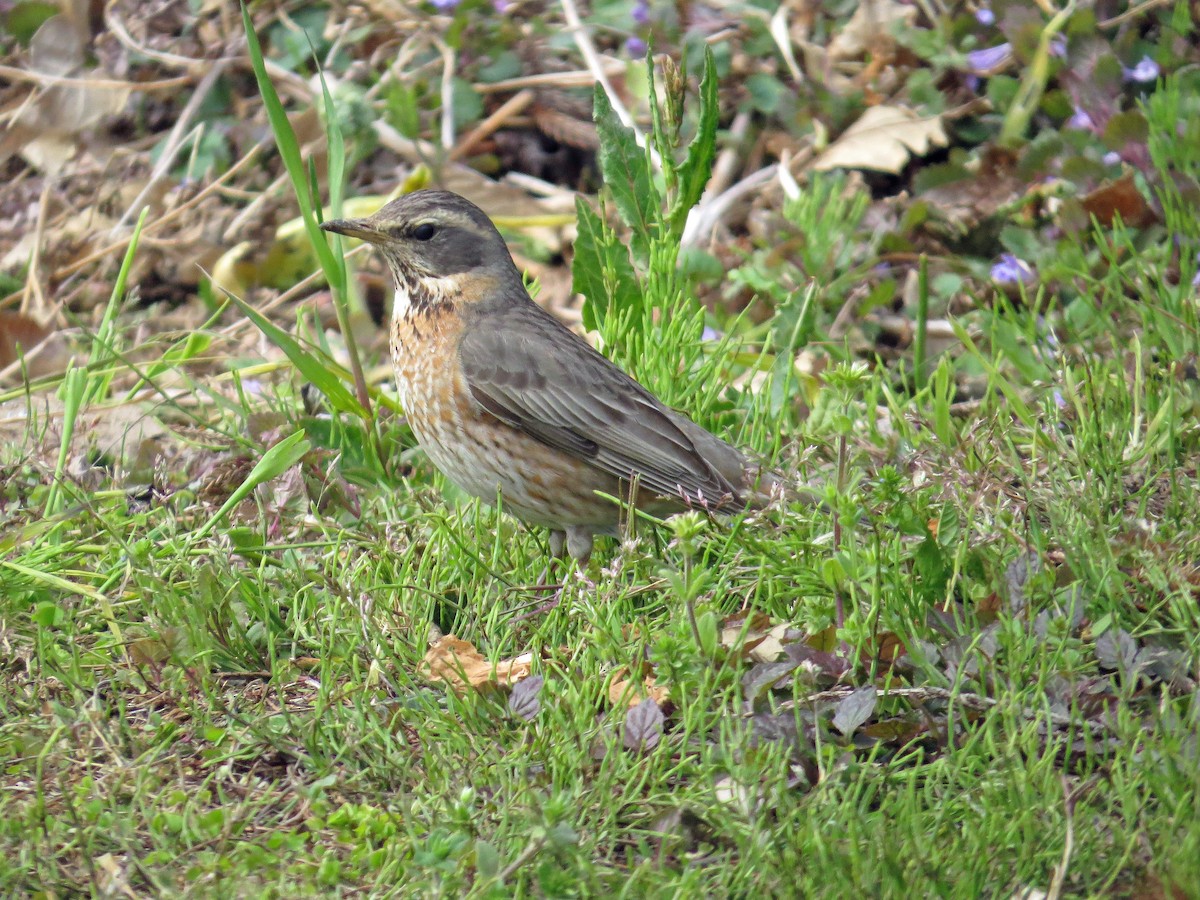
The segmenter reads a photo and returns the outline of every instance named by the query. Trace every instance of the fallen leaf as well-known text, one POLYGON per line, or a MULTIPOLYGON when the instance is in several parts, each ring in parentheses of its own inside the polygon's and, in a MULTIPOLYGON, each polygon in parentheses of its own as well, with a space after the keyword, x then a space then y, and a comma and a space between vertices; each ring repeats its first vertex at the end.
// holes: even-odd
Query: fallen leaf
POLYGON ((1131 170, 1116 180, 1104 184, 1081 198, 1081 205, 1084 211, 1105 227, 1110 227, 1119 216, 1124 225, 1134 228, 1143 228, 1155 222, 1157 217, 1135 184, 1134 174, 1131 170))
POLYGON ((478 690, 491 687, 508 688, 529 676, 532 668, 532 654, 525 654, 510 659, 498 661, 494 667, 473 645, 452 635, 447 635, 434 643, 426 654, 422 664, 422 672, 429 681, 449 683, 456 691, 463 693, 469 687, 478 690))
POLYGON ((799 636, 797 632, 784 622, 770 629, 750 652, 750 658, 756 662, 769 663, 778 661, 785 652, 785 644, 788 643, 789 634, 794 637, 799 636))
POLYGON ((894 23, 902 23, 906 27, 912 27, 918 14, 918 7, 890 0, 860 3, 849 20, 828 44, 828 59, 833 62, 860 59, 869 53, 878 54, 890 49, 896 44, 895 35, 899 33, 894 23))
POLYGON ((718 779, 714 785, 714 791, 717 801, 726 805, 734 807, 740 814, 748 818, 754 815, 759 805, 749 787, 727 775, 718 779))
POLYGON ((24 314, 16 311, 0 311, 0 373, 23 360, 29 379, 35 379, 62 372, 71 355, 65 339, 61 335, 24 314))
POLYGON ((669 701, 669 691, 665 686, 657 685, 653 673, 648 673, 639 679, 630 675, 628 668, 620 667, 613 672, 609 682, 608 695, 610 703, 616 708, 627 707, 649 698, 661 706, 665 706, 669 701))
POLYGON ((933 149, 947 146, 948 140, 940 116, 921 116, 912 110, 891 106, 876 106, 870 108, 812 163, 812 169, 822 172, 836 168, 865 169, 899 175, 912 156, 924 156, 933 149))

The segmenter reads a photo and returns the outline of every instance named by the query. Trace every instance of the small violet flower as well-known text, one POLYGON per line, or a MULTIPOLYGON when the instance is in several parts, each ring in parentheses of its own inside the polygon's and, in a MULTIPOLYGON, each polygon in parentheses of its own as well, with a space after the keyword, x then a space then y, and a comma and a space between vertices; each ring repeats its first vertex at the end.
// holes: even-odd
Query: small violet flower
POLYGON ((1083 130, 1095 130, 1095 125, 1089 113, 1081 107, 1075 105, 1073 114, 1067 122, 1067 127, 1083 130))
POLYGON ((704 342, 712 342, 719 341, 723 336, 722 332, 705 324, 700 340, 704 342))
POLYGON ((1011 45, 1007 42, 992 47, 973 51, 967 53, 967 61, 971 70, 979 74, 984 74, 1008 64, 1013 58, 1011 45))
POLYGON ((1131 68, 1124 68, 1124 76, 1127 81, 1142 83, 1148 83, 1156 81, 1161 73, 1161 68, 1155 61, 1148 56, 1143 56, 1141 60, 1131 68))
POLYGON ((636 36, 632 36, 626 39, 624 47, 627 53, 633 57, 640 57, 644 56, 647 50, 647 45, 645 41, 636 36))
POLYGON ((976 22, 984 26, 992 26, 995 22, 995 14, 988 6, 982 6, 975 11, 976 22))
POLYGON ((648 24, 650 20, 650 15, 649 0, 639 0, 635 4, 631 12, 631 18, 634 23, 639 26, 644 26, 648 24))
POLYGON ((457 7, 462 0, 430 0, 431 4, 440 12, 447 12, 457 7))
POLYGON ((1121 160, 1120 154, 1116 151, 1110 151, 1103 156, 1102 160, 1105 165, 1112 166, 1120 164, 1121 160))
POLYGON ((1054 35, 1051 39, 1049 47, 1049 51, 1051 56, 1062 59, 1066 57, 1067 53, 1067 41, 1065 37, 1061 35, 1054 35))
POLYGON ((990 275, 995 282, 1002 284, 1011 284, 1025 282, 1031 279, 1034 274, 1033 269, 1027 263, 1010 253, 1001 254, 1000 261, 991 266, 990 275))

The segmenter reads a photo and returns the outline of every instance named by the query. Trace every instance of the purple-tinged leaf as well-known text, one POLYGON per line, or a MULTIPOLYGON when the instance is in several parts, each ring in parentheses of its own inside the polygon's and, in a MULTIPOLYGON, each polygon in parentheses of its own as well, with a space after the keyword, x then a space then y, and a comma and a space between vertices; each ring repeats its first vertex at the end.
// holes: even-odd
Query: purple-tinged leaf
POLYGON ((833 725, 845 736, 850 737, 864 723, 869 719, 875 708, 877 700, 876 690, 873 686, 867 685, 857 689, 848 696, 839 702, 833 717, 833 725))
POLYGON ((773 689, 796 668, 801 664, 793 660, 786 660, 780 662, 762 663, 752 666, 742 678, 741 683, 746 701, 754 702, 766 689, 773 689))
POLYGON ((508 708, 510 713, 531 722, 537 715, 540 709, 539 693, 545 681, 541 675, 526 678, 515 685, 508 698, 508 708))
POLYGON ((1005 579, 1009 595, 1009 609, 1015 615, 1019 615, 1024 612, 1028 604, 1026 590, 1028 582, 1041 571, 1042 565, 1040 557, 1035 553, 1027 551, 1017 556, 1006 568, 1005 579))
POLYGON ((1127 676, 1136 674, 1138 650, 1136 642, 1128 632, 1118 629, 1114 631, 1107 631, 1097 639, 1095 650, 1098 660, 1103 667, 1117 671, 1127 676))
POLYGON ((625 718, 623 741, 627 749, 637 751, 648 751, 657 746, 664 730, 665 717, 658 705, 652 699, 647 699, 629 709, 625 718))

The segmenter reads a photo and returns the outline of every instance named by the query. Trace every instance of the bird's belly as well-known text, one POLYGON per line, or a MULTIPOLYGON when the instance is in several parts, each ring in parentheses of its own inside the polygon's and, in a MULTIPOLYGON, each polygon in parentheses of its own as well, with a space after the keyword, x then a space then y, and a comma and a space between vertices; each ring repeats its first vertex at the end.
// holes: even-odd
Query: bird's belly
POLYGON ((593 526, 597 531, 612 531, 622 514, 618 505, 595 494, 596 490, 618 497, 622 491, 617 479, 562 451, 553 448, 489 415, 472 398, 454 352, 431 352, 427 342, 419 358, 409 354, 402 335, 393 334, 393 352, 400 399, 418 442, 436 468, 459 488, 493 505, 499 496, 505 510, 532 524, 559 529, 569 525, 593 526))

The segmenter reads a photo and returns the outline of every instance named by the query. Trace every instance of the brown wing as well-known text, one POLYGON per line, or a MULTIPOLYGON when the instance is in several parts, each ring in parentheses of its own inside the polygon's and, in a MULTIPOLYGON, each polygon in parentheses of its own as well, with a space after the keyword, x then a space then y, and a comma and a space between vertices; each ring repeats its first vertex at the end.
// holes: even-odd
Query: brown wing
POLYGON ((473 398, 491 415, 606 472, 659 494, 718 509, 739 506, 745 503, 746 461, 739 451, 672 410, 546 312, 530 302, 492 311, 464 332, 458 352, 473 398))

